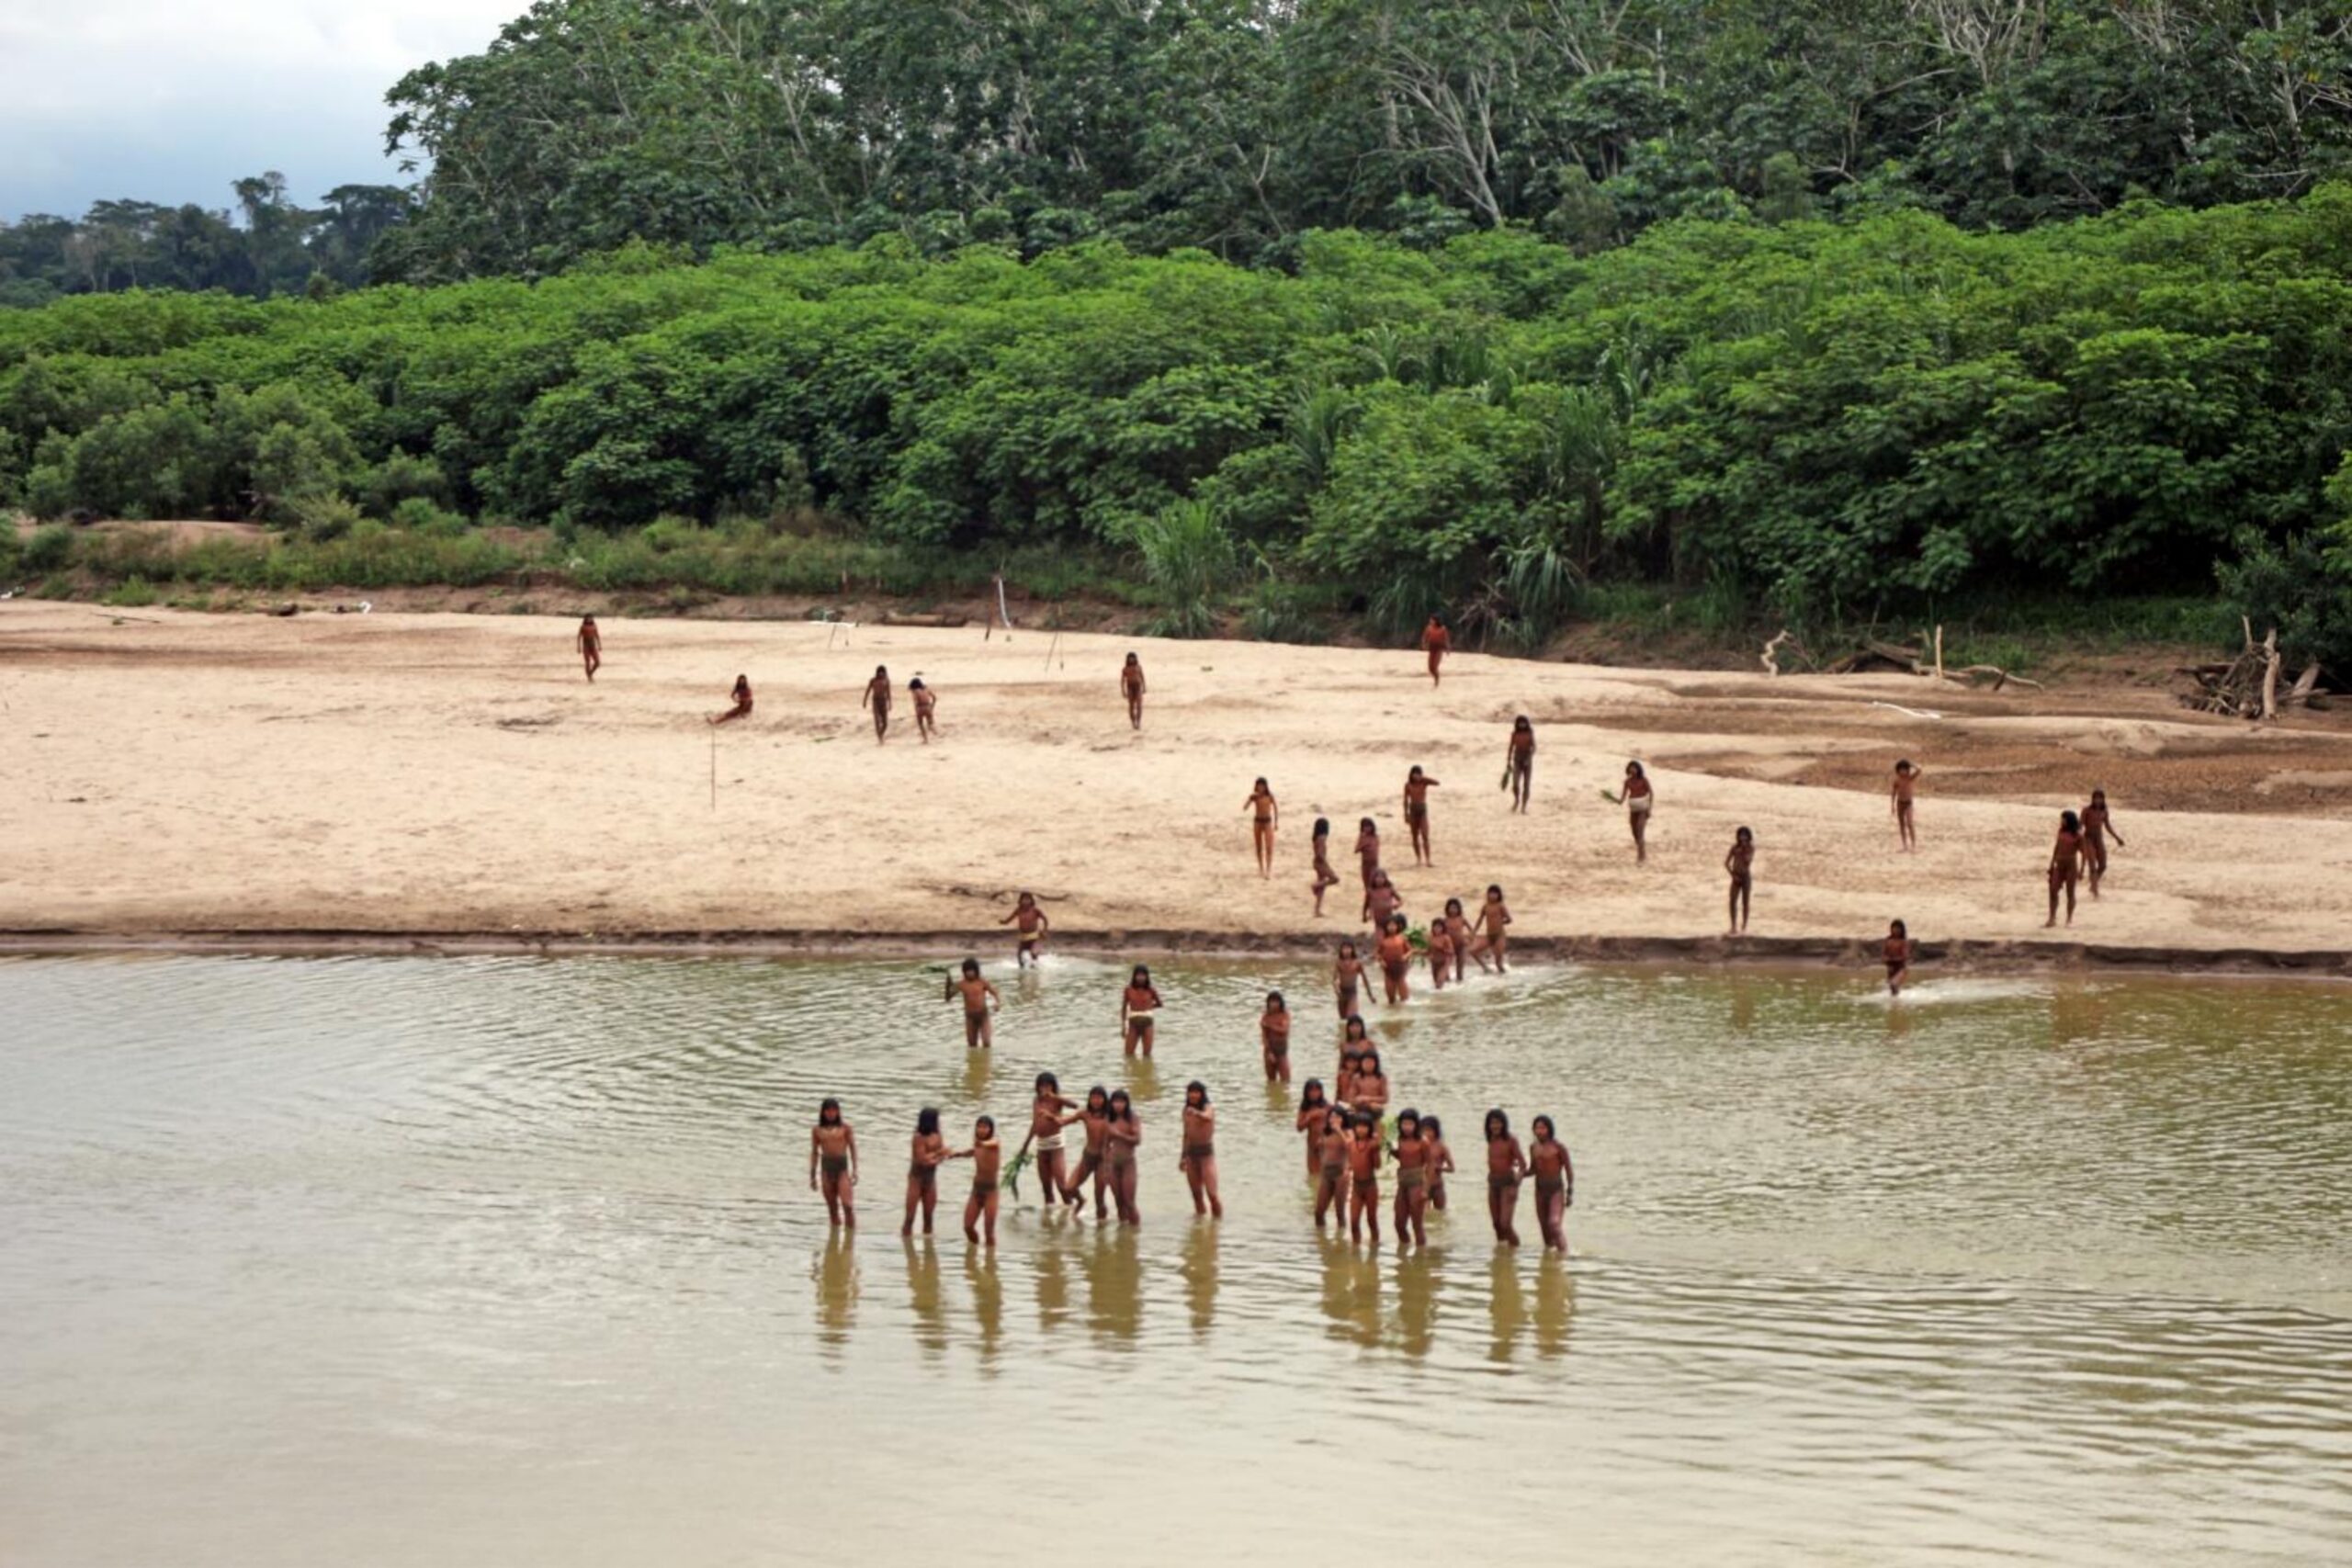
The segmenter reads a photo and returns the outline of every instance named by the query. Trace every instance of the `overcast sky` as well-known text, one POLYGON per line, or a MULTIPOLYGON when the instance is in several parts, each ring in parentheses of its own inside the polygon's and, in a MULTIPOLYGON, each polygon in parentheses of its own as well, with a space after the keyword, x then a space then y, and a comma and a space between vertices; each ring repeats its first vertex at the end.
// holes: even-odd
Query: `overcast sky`
POLYGON ((311 203, 337 184, 394 182, 397 166, 381 156, 385 90, 414 64, 481 50, 529 0, 0 0, 0 220, 42 211, 78 216, 96 199, 124 197, 226 208, 232 179, 273 168, 285 173, 295 199, 311 203))

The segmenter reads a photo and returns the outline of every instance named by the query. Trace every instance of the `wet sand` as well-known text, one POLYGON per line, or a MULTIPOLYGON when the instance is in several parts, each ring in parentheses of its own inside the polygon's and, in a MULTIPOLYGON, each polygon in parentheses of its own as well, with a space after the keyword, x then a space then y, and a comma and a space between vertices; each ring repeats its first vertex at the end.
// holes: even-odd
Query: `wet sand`
POLYGON ((1017 889, 1036 889, 1058 927, 1092 948, 1265 952, 1320 945, 1356 926, 1355 821, 1379 818, 1387 864, 1416 919, 1498 881, 1532 948, 1591 956, 1854 957, 1898 915, 1935 953, 1974 961, 2346 967, 2352 921, 2352 733, 2319 715, 2265 730, 2181 711, 2160 688, 2102 682, 1974 694, 1896 675, 1782 678, 1609 669, 1458 654, 1433 693, 1414 653, 1017 632, 706 621, 607 620, 604 673, 582 682, 567 618, 444 615, 250 616, 16 603, 0 606, 0 778, 10 821, 0 925, 19 945, 494 943, 804 951, 995 944, 1017 889), (2045 931, 2042 874, 2057 811, 2105 785, 2122 832, 2103 900, 2085 898, 2072 931, 2045 931), (1724 850, 1741 823, 1759 840, 1751 940, 1723 943, 1724 850), (1645 760, 1658 788, 1649 864, 1634 864, 1623 813, 1600 798, 1631 757, 1645 760), (1498 786, 1510 716, 1531 714, 1540 739, 1534 812, 1514 818, 1498 786), (1898 754, 1922 763, 1919 854, 1898 855, 1881 779, 1898 754), (1401 780, 1415 761, 1431 773, 1436 868, 1415 870, 1399 813, 1401 780), (1272 881, 1255 875, 1243 803, 1257 774, 1269 776, 1284 811, 1272 881), (1308 829, 1328 815, 1341 884, 1317 921, 1306 895, 1308 829), (877 747, 857 698, 879 661, 900 693, 889 744, 877 747), (1130 733, 1116 688, 1121 654, 1139 649, 1152 684, 1143 734, 1130 733), (918 672, 941 694, 939 743, 918 745, 903 682, 918 672), (704 722, 741 671, 759 694, 753 717, 714 732, 704 722))

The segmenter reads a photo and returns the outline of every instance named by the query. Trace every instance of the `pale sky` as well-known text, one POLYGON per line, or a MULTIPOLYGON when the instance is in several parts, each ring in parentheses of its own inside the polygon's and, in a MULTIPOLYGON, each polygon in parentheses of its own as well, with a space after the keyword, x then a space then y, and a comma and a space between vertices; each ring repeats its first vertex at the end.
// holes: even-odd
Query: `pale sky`
POLYGON ((481 50, 530 0, 0 0, 0 220, 43 210, 78 217, 95 199, 125 197, 227 208, 232 179, 273 168, 285 173, 295 199, 310 203, 340 183, 395 183, 397 165, 381 156, 385 90, 415 64, 481 50))

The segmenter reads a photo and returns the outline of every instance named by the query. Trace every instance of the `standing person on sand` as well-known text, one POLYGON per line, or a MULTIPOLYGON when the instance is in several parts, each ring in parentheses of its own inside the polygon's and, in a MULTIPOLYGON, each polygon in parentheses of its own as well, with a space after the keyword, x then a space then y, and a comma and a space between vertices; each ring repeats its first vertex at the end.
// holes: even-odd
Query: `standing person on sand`
POLYGON ((1905 758, 1895 764, 1890 789, 1891 811, 1896 822, 1899 846, 1902 852, 1916 852, 1917 845, 1915 819, 1915 787, 1923 772, 1905 758))
POLYGON ((1265 777, 1256 779, 1250 796, 1245 801, 1243 811, 1253 815, 1252 835, 1255 856, 1261 878, 1271 878, 1279 810, 1277 802, 1265 777))
POLYGON ((1289 1055, 1290 1048, 1291 1019, 1282 992, 1269 991, 1260 1021, 1261 1043, 1261 1056, 1268 1084, 1278 1082, 1287 1085, 1291 1080, 1289 1055))
POLYGON ((1902 986, 1909 978, 1909 966, 1914 954, 1914 944, 1908 936, 1906 923, 1900 919, 1891 921, 1888 934, 1882 945, 1882 961, 1885 968, 1887 987, 1890 996, 1899 995, 1902 986))
POLYGON ((1314 879, 1310 886, 1315 901, 1314 914, 1319 918, 1324 912, 1323 904, 1324 897, 1329 888, 1338 886, 1340 880, 1329 865, 1329 853, 1330 825, 1328 818, 1318 818, 1316 822, 1311 841, 1314 879))
POLYGON ((586 679, 593 683, 597 671, 601 666, 601 635, 594 615, 584 615, 576 635, 576 646, 582 658, 586 679))
POLYGON ((831 1226, 852 1228, 856 1224, 851 1198, 857 1180, 857 1150, 854 1131, 843 1118, 839 1100, 829 1097, 821 1101, 818 1121, 811 1130, 809 1177, 811 1188, 821 1190, 831 1226))
POLYGON ((707 722, 715 726, 724 725, 750 716, 753 710, 753 697, 751 685, 746 676, 739 673, 729 694, 733 705, 729 710, 708 718, 707 722))
POLYGON ((2071 926, 2075 915, 2077 886, 2081 875, 2084 849, 2082 825, 2076 814, 2072 809, 2063 811, 2048 869, 2049 913, 2044 929, 2055 926, 2062 890, 2064 895, 2067 926, 2071 926))
POLYGON ((1737 935, 1746 931, 1752 892, 1752 877, 1755 845, 1752 830, 1747 825, 1736 829, 1735 840, 1725 857, 1724 865, 1730 879, 1728 899, 1729 910, 1727 934, 1737 935))
POLYGON ((1146 688, 1145 675, 1137 655, 1132 651, 1126 654, 1121 675, 1121 688, 1131 721, 1131 728, 1140 730, 1146 688))
POLYGON ((968 957, 962 962, 960 975, 947 977, 943 1000, 956 1000, 959 996, 963 1003, 967 1049, 992 1049, 991 1009, 1001 1002, 998 989, 982 976, 978 959, 968 957))
POLYGON ((877 666, 876 672, 865 688, 861 705, 872 714, 877 743, 885 743, 892 699, 892 690, 886 666, 877 666))
POLYGON ((948 1157, 945 1141, 939 1130, 939 1111, 932 1107, 921 1110, 910 1149, 910 1163, 902 1235, 912 1235, 916 1214, 921 1212, 924 1235, 932 1235, 937 1200, 937 1168, 948 1157))
POLYGON ((2080 817, 2087 862, 2089 892, 2094 899, 2099 898, 2101 883, 2108 865, 2107 837, 2111 833, 2118 847, 2126 843, 2114 826, 2103 788, 2095 788, 2080 817))
POLYGON ((1537 1115, 1531 1124, 1532 1142, 1527 1152, 1528 1168, 1533 1179, 1538 1222, 1544 1248, 1566 1255, 1564 1218, 1566 1209, 1573 1203, 1573 1167, 1566 1145, 1557 1141, 1555 1122, 1549 1115, 1537 1115))
POLYGON ((1427 667, 1433 687, 1439 683, 1441 664, 1450 649, 1450 634, 1439 616, 1433 613, 1421 633, 1419 645, 1427 655, 1427 667))
POLYGON ((1528 1166, 1519 1141, 1510 1134, 1508 1115, 1498 1108, 1487 1111, 1484 1123, 1488 1162, 1487 1181, 1490 1217, 1498 1242, 1514 1248, 1521 1245, 1515 1227, 1515 1211, 1520 1184, 1528 1166))
POLYGON ((1613 801, 1622 803, 1626 808, 1631 834, 1637 852, 1637 863, 1646 862, 1645 831, 1654 803, 1654 791, 1642 762, 1630 761, 1626 766, 1623 795, 1608 796, 1613 801))
POLYGON ((1411 767, 1405 784, 1403 795, 1404 814, 1409 831, 1417 866, 1432 865, 1427 791, 1439 786, 1439 781, 1427 777, 1422 767, 1417 764, 1411 767))
POLYGON ((1196 1079, 1187 1085, 1182 1113, 1182 1148, 1179 1166, 1187 1179, 1196 1213, 1221 1219, 1223 1212, 1218 1190, 1214 1145, 1215 1115, 1205 1085, 1196 1079))
POLYGON ((1153 1053, 1155 1027, 1154 1014, 1164 1003, 1153 985, 1147 966, 1137 965, 1133 970, 1129 983, 1123 992, 1120 1011, 1125 1056, 1150 1058, 1153 1053))
POLYGON ((936 695, 919 675, 910 680, 909 686, 911 701, 914 707, 919 738, 927 745, 936 735, 935 717, 936 695))
POLYGON ((1492 953, 1494 973, 1506 973, 1507 929, 1512 922, 1499 885, 1489 885, 1476 926, 1480 933, 1470 951, 1483 972, 1487 971, 1487 954, 1492 953))
POLYGON ((1042 944, 1049 931, 1050 922, 1033 893, 1025 890, 1019 894, 1014 910, 1000 920, 1000 924, 1015 924, 1017 932, 1016 962, 1017 967, 1027 968, 1040 962, 1042 944))
POLYGON ((1380 846, 1378 829, 1374 818, 1361 818, 1359 835, 1355 846, 1360 863, 1360 876, 1364 890, 1369 893, 1375 874, 1380 869, 1380 846))
POLYGON ((1362 918, 1373 928, 1375 942, 1385 928, 1389 918, 1403 909, 1403 898, 1385 871, 1375 870, 1367 889, 1362 918))
POLYGON ((1512 791, 1514 813, 1525 814, 1532 793, 1532 775, 1535 747, 1535 739, 1530 718, 1522 714, 1516 718, 1508 741, 1503 786, 1512 791))

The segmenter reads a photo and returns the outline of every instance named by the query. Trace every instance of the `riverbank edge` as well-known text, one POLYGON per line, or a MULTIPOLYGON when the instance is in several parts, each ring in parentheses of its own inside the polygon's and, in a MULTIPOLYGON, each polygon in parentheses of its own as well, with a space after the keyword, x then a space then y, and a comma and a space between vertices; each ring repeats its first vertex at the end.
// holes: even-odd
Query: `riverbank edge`
MULTIPOLYGON (((576 931, 304 929, 0 930, 0 955, 218 954, 253 956, 406 955, 933 959, 1001 952, 1011 944, 1001 928, 984 930, 819 931, 779 929, 695 931, 576 931)), ((1917 961, 1948 973, 2133 973, 2352 979, 2352 951, 2132 946, 2068 941, 1956 939, 1917 943, 1917 961)), ((1512 954, 1539 961, 1663 966, 1876 968, 1878 942, 1824 937, 1590 936, 1513 937, 1512 954)), ((1138 959, 1196 957, 1228 960, 1324 958, 1346 931, 1274 933, 1238 942, 1230 931, 1141 929, 1055 931, 1051 951, 1138 959)))

